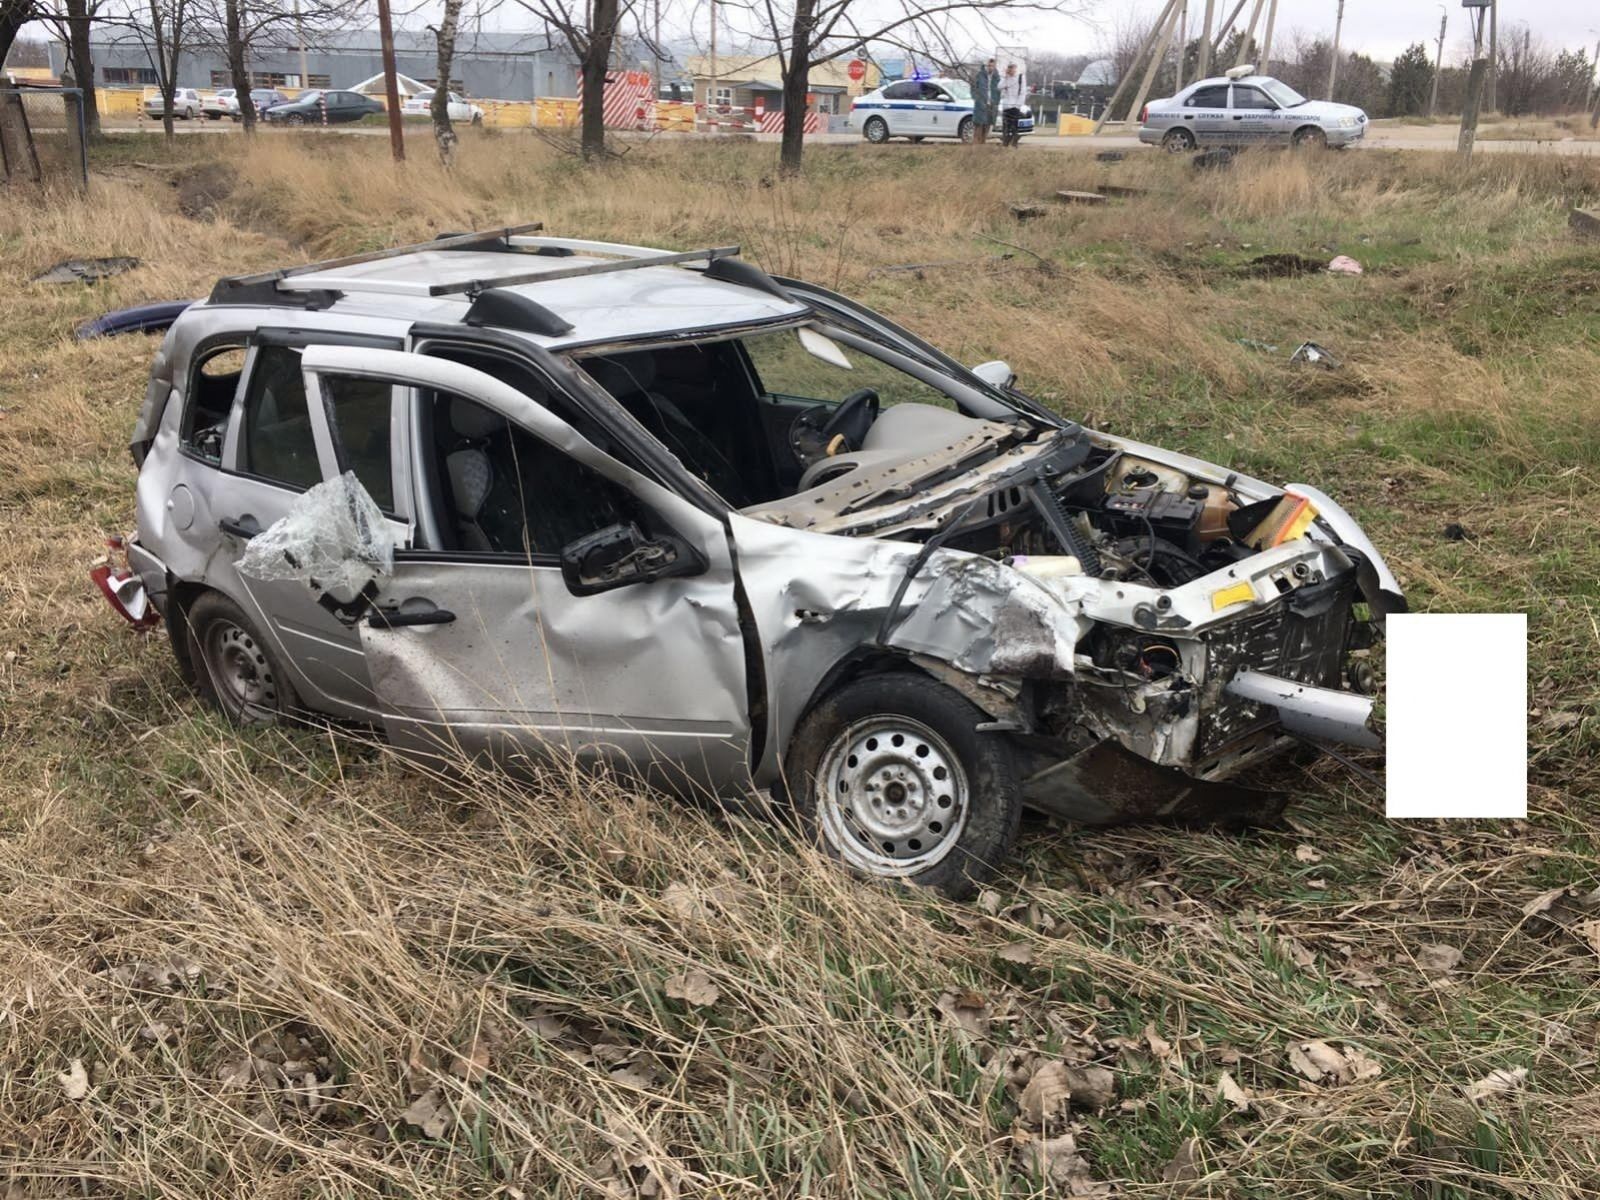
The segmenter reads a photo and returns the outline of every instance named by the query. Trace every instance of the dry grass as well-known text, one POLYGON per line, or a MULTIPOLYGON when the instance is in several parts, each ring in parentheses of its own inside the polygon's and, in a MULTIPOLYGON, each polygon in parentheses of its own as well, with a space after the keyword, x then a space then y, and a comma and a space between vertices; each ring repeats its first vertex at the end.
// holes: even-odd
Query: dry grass
POLYGON ((1030 1169, 1039 1138, 1021 1091, 1042 1062, 1105 1067, 1116 1093, 1103 1109, 1080 1093, 1070 1126, 1094 1176, 1131 1195, 1174 1195, 1162 1169, 1196 1138, 1199 1196, 1565 1197, 1600 1191, 1597 759, 1600 546, 1595 535, 1600 254, 1565 239, 1564 206, 1600 193, 1596 163, 1486 154, 1466 175, 1432 155, 1247 156, 1231 174, 1201 177, 1155 154, 1107 168, 1077 156, 829 147, 795 185, 774 178, 770 146, 648 146, 592 172, 525 138, 469 137, 453 175, 420 158, 396 174, 378 140, 270 138, 106 150, 91 198, 0 208, 0 281, 13 299, 0 357, 0 1195, 34 1196, 567 1195, 1004 1196, 1067 1191, 1030 1169), (1236 837, 1028 827, 1012 877, 980 905, 848 882, 766 822, 685 807, 589 778, 428 778, 354 732, 241 735, 221 727, 182 689, 164 646, 121 629, 83 580, 102 533, 131 523, 132 472, 123 449, 152 345, 69 340, 72 322, 119 303, 202 292, 217 274, 455 229, 533 219, 573 234, 682 246, 740 241, 762 264, 839 284, 972 361, 1002 355, 1063 411, 1273 478, 1311 477, 1352 502, 1422 606, 1531 612, 1533 817, 1515 824, 1386 823, 1375 791, 1330 763, 1282 769, 1298 799, 1288 831, 1236 837), (64 255, 129 253, 148 265, 93 289, 28 286, 25 277, 64 255), (1286 1046, 1312 1037, 1377 1062, 1378 1075, 1319 1087, 1295 1073, 1286 1046), (1018 226, 1005 204, 1109 178, 1148 194, 1094 210, 1063 207, 1018 226), (1356 256, 1362 278, 1257 278, 1249 260, 1267 252, 1356 256), (1340 372, 1301 372, 1285 360, 1309 336, 1345 358, 1340 372), (1521 1087, 1470 1099, 1465 1084, 1526 1067, 1521 1087), (1215 1098, 1224 1071, 1252 1094, 1248 1113, 1215 1098), (91 1090, 73 1100, 59 1077, 77 1061, 91 1090), (1465 523, 1472 541, 1442 539, 1446 521, 1465 523))

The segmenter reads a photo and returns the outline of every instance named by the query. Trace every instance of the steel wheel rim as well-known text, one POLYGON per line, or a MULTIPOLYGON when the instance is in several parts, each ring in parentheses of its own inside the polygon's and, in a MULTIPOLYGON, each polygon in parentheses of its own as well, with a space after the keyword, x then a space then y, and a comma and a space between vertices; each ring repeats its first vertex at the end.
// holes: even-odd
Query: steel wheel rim
POLYGON ((947 858, 961 839, 970 810, 970 789, 965 769, 948 743, 928 726, 902 715, 879 715, 850 724, 830 741, 815 781, 819 824, 827 839, 847 863, 875 876, 902 877, 925 871, 947 858))
POLYGON ((1169 153, 1183 153, 1192 147, 1192 135, 1188 135, 1187 130, 1176 130, 1164 137, 1164 144, 1169 153))
POLYGON ((869 141, 876 143, 881 143, 888 140, 888 126, 881 118, 876 118, 867 125, 867 136, 869 141))
POLYGON ((216 693, 226 708, 243 718, 258 719, 271 715, 278 709, 278 692, 270 663, 263 649, 249 632, 231 621, 217 620, 207 628, 204 649, 206 667, 216 693))

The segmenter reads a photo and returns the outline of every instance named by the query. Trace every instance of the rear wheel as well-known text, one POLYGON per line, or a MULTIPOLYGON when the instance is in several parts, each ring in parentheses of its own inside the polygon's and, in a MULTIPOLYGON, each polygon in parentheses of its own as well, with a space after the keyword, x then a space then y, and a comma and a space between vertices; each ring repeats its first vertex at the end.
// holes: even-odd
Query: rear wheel
POLYGON ((286 118, 286 123, 292 126, 298 126, 305 124, 305 117, 299 113, 290 113, 286 118))
POLYGON ((883 144, 889 140, 890 132, 887 122, 883 118, 874 116, 867 121, 863 128, 863 133, 866 140, 875 144, 883 144))
POLYGON ((823 851, 859 875, 881 879, 903 879, 959 899, 971 894, 1006 857, 1016 836, 1022 806, 1021 787, 1011 746, 999 735, 977 731, 987 716, 953 689, 923 676, 892 672, 854 680, 823 700, 802 721, 789 745, 785 775, 800 818, 823 851))
POLYGON ((194 601, 187 611, 187 650, 201 695, 239 725, 267 725, 278 721, 299 708, 298 698, 281 663, 253 623, 234 602, 217 592, 207 592, 194 601))
POLYGON ((958 127, 958 138, 963 143, 971 143, 973 139, 973 129, 974 123, 972 117, 967 117, 962 119, 958 127))
POLYGON ((1296 148, 1309 149, 1327 149, 1327 135, 1322 129, 1315 126, 1305 126, 1295 131, 1292 140, 1293 144, 1296 148))
POLYGON ((1161 143, 1163 149, 1174 154, 1192 151, 1196 145, 1196 141, 1191 131, 1185 128, 1178 127, 1170 130, 1163 136, 1161 143))

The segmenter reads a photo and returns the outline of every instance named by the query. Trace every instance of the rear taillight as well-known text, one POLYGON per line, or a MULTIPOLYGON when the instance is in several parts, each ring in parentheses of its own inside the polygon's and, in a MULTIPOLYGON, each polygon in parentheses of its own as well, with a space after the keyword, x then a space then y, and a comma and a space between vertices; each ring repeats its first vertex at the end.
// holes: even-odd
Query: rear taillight
MULTIPOLYGON (((108 561, 92 568, 90 572, 91 579, 115 611, 137 629, 146 630, 160 621, 160 614, 151 603, 143 583, 139 576, 126 567, 118 568, 108 561)), ((124 539, 120 537, 107 538, 107 547, 114 552, 125 551, 124 539)))
POLYGON ((1141 109, 1139 116, 1139 122, 1142 124, 1146 123, 1148 119, 1148 105, 1144 105, 1141 109))

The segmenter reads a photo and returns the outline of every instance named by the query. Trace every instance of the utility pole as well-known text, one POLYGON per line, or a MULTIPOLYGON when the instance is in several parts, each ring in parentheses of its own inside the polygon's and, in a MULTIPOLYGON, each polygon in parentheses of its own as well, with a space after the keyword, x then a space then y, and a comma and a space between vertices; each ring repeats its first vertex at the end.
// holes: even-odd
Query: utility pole
POLYGON ((653 18, 653 56, 655 67, 653 83, 654 91, 653 101, 659 101, 661 93, 661 75, 662 65, 661 42, 661 0, 655 0, 653 18))
POLYGON ((1197 67, 1196 79, 1204 79, 1209 75, 1211 59, 1211 36, 1214 14, 1214 0, 1205 0, 1203 24, 1199 39, 1199 57, 1197 67))
POLYGON ((1488 107, 1491 112, 1498 112, 1497 94, 1498 72, 1497 47, 1497 0, 1490 0, 1489 9, 1489 62, 1487 79, 1488 107))
POLYGON ((715 109, 718 75, 717 46, 717 0, 709 0, 710 18, 709 63, 709 79, 707 97, 707 117, 712 118, 715 109))
MULTIPOLYGON (((1591 114, 1591 129, 1600 127, 1600 79, 1597 79, 1593 98, 1594 104, 1591 114)), ((1594 68, 1600 68, 1600 41, 1597 41, 1594 60, 1594 68)), ((1590 32, 1597 32, 1591 28, 1590 32)))
POLYGON ((296 33, 300 74, 299 79, 301 89, 309 89, 310 85, 308 69, 308 62, 304 28, 299 0, 294 0, 293 11, 296 33))
POLYGON ((1176 76, 1174 94, 1182 90, 1184 86, 1184 73, 1187 42, 1187 14, 1188 0, 1182 0, 1179 19, 1178 50, 1176 60, 1176 76))
MULTIPOLYGON (((392 156, 396 162, 404 162, 405 155, 401 112, 389 0, 377 0, 377 9, 379 20, 381 49, 392 156)), ((438 82, 438 86, 448 90, 448 80, 438 82)))
POLYGON ((1442 67, 1442 52, 1446 34, 1448 11, 1441 3, 1441 20, 1436 53, 1435 70, 1433 76, 1428 115, 1432 119, 1436 113, 1440 74, 1442 67))
POLYGON ((1262 47, 1262 61, 1260 65, 1260 73, 1270 75, 1271 71, 1270 63, 1278 0, 1268 0, 1267 16, 1262 47))
POLYGON ((1458 140, 1458 155, 1464 163, 1469 161, 1474 147, 1480 108, 1483 97, 1489 62, 1483 57, 1484 12, 1480 6, 1474 28, 1474 56, 1469 75, 1458 140))
POLYGON ((1333 42, 1327 89, 1327 100, 1332 101, 1339 63, 1342 32, 1342 22, 1345 5, 1345 0, 1338 0, 1336 24, 1333 42))

